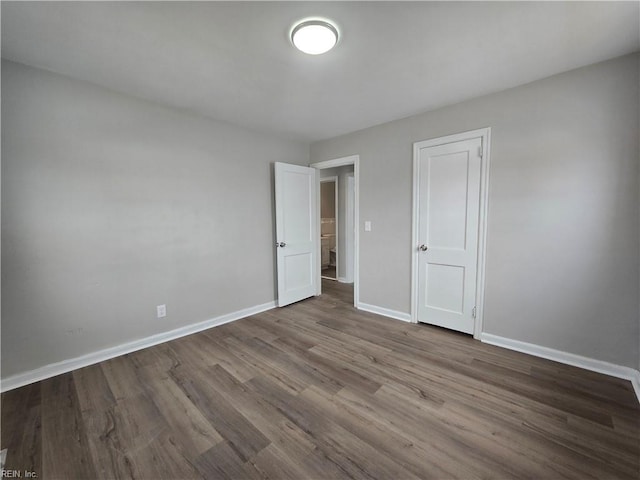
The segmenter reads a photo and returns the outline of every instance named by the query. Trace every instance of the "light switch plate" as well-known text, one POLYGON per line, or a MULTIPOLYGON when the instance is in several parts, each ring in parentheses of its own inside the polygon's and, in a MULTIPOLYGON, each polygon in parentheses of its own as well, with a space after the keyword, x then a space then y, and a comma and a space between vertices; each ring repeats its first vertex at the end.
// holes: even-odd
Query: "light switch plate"
POLYGON ((371 231, 371 221, 365 221, 364 228, 365 231, 371 231))

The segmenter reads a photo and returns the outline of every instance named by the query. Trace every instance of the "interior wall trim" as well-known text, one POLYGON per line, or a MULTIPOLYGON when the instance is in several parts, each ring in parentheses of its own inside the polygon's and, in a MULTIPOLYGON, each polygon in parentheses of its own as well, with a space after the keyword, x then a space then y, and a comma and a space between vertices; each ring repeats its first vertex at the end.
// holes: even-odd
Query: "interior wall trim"
MULTIPOLYGON (((359 257, 360 247, 360 230, 359 226, 360 210, 360 159, 358 154, 342 157, 310 164, 309 166, 318 169, 325 169, 339 167, 353 164, 354 170, 354 227, 354 263, 354 298, 353 303, 354 307, 358 308, 360 295, 359 257)), ((317 295, 321 295, 321 269, 320 260, 319 258, 317 263, 318 273, 318 286, 317 295)), ((316 200, 318 212, 318 218, 320 218, 320 194, 319 187, 316 200)), ((338 271, 336 269, 336 276, 338 271)))
POLYGON ((630 367, 622 366, 603 361, 542 346, 511 339, 483 332, 479 337, 482 342, 558 362, 630 381, 632 385, 639 403, 640 401, 640 371, 630 367))
POLYGON ((0 391, 5 392, 26 385, 110 359, 172 340, 228 323, 253 315, 275 308, 275 301, 265 303, 226 314, 207 320, 121 344, 117 346, 104 349, 73 358, 50 364, 31 370, 9 376, 0 380, 0 391))
POLYGON ((411 315, 408 313, 397 311, 374 305, 364 303, 360 302, 357 306, 358 309, 390 318, 399 320, 411 323, 412 321, 411 315))
POLYGON ((633 387, 637 398, 640 403, 640 370, 634 370, 635 373, 631 381, 633 387))

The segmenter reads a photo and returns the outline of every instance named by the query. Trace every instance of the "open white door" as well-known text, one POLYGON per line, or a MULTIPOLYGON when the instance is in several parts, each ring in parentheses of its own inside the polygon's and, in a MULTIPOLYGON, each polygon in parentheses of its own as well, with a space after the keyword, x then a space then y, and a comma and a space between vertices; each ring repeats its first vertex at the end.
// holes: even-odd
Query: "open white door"
POLYGON ((317 190, 316 169, 312 168, 276 162, 275 167, 276 248, 277 256, 278 306, 281 307, 315 295, 317 290, 317 258, 319 247, 319 235, 317 231, 318 222, 316 200, 317 190))

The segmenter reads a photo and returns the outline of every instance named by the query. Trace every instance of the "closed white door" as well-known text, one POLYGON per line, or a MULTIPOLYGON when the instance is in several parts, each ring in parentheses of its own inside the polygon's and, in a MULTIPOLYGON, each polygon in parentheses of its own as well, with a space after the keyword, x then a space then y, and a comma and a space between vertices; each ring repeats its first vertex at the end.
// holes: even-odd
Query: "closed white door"
POLYGON ((473 139, 421 148, 420 143, 416 144, 417 204, 417 267, 418 271, 417 302, 417 320, 423 322, 467 333, 473 333, 476 303, 481 171, 482 161, 482 138, 473 139))
POLYGON ((278 306, 281 307, 315 295, 317 288, 317 259, 318 245, 316 195, 316 169, 276 162, 275 167, 276 246, 277 259, 278 306))

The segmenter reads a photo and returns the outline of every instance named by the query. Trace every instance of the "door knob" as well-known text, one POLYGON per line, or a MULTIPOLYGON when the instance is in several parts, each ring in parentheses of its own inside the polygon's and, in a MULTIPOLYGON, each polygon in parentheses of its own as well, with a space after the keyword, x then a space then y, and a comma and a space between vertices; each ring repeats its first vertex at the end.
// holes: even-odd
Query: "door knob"
POLYGON ((429 248, 425 245, 423 244, 419 246, 419 250, 423 251, 427 251, 428 249, 429 248))
POLYGON ((285 247, 286 245, 286 243, 284 242, 276 242, 276 247, 285 247))

